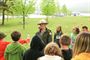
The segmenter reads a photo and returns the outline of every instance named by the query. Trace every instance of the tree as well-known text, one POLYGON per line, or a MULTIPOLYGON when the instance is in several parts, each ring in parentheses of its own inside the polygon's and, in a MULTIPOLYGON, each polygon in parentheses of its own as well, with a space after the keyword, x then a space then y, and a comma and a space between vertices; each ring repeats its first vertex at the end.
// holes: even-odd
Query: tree
POLYGON ((46 15, 47 16, 47 20, 48 20, 48 16, 53 15, 56 13, 56 9, 55 0, 42 0, 41 4, 41 8, 42 14, 46 15))
POLYGON ((56 0, 56 5, 57 7, 56 12, 56 16, 60 16, 61 12, 61 7, 59 1, 60 0, 56 0))
POLYGON ((35 5, 34 7, 35 1, 33 0, 29 0, 31 1, 28 0, 28 2, 27 4, 27 0, 15 0, 14 3, 14 4, 11 8, 11 9, 15 15, 19 15, 20 17, 20 14, 23 18, 23 29, 25 29, 25 17, 28 15, 26 14, 30 14, 34 12, 35 10, 35 5))
POLYGON ((12 0, 0 0, 0 10, 2 10, 2 25, 4 25, 5 17, 5 11, 12 13, 9 9, 12 5, 12 0))
POLYGON ((62 8, 62 13, 64 13, 64 15, 67 15, 67 9, 66 5, 63 5, 62 8))
POLYGON ((64 15, 71 15, 71 11, 68 9, 66 5, 63 5, 62 8, 62 13, 64 13, 64 15))

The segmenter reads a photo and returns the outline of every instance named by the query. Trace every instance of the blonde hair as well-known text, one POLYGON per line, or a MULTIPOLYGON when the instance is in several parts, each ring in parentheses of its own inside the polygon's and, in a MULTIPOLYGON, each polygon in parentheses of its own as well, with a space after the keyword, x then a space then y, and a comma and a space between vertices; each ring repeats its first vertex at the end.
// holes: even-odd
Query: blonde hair
POLYGON ((61 54, 59 46, 55 43, 53 42, 49 42, 51 43, 47 44, 44 50, 44 54, 49 55, 58 55, 59 56, 61 54))
POLYGON ((87 52, 86 53, 90 52, 90 33, 88 32, 84 32, 80 33, 77 37, 76 40, 73 51, 73 56, 77 55, 83 52, 87 52))

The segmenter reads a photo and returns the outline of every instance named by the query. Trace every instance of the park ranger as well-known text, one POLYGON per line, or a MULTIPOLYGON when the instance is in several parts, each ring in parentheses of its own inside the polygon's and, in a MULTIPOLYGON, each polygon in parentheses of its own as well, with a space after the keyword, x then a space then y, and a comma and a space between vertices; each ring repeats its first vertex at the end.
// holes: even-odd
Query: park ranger
POLYGON ((48 23, 46 20, 42 19, 43 20, 40 20, 38 24, 39 25, 38 29, 39 27, 39 31, 35 34, 39 36, 42 41, 45 45, 45 46, 50 42, 52 41, 52 35, 51 30, 50 30, 46 27, 48 23))

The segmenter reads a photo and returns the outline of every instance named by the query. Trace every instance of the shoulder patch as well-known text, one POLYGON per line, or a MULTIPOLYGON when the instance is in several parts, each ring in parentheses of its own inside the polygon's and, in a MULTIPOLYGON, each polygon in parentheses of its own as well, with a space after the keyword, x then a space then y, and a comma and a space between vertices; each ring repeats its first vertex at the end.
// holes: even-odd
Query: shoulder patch
POLYGON ((50 33, 49 31, 49 35, 52 35, 51 31, 50 33))

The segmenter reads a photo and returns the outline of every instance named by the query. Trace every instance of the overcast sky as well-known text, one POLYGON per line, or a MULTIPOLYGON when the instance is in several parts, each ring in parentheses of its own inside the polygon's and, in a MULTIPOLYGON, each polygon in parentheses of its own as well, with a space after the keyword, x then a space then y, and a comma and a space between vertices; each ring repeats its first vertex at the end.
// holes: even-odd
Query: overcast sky
POLYGON ((76 5, 80 6, 81 5, 85 5, 90 6, 90 0, 58 0, 60 4, 61 5, 65 4, 69 7, 75 6, 76 5))
POLYGON ((75 5, 73 4, 77 4, 81 3, 79 4, 86 3, 90 3, 90 0, 58 0, 61 4, 65 4, 63 3, 68 4, 70 4, 68 5, 72 4, 75 5))
POLYGON ((69 9, 73 11, 78 11, 76 12, 81 11, 86 11, 90 13, 90 0, 58 0, 61 6, 65 4, 69 9))
MULTIPOLYGON (((71 11, 78 11, 76 12, 81 11, 85 11, 85 10, 90 13, 90 0, 54 0, 59 2, 56 3, 59 4, 61 6, 65 4, 71 11)), ((40 4, 38 4, 42 1, 40 0, 36 0, 37 2, 37 4, 36 5, 39 10, 40 10, 39 7, 40 9, 40 4)))

